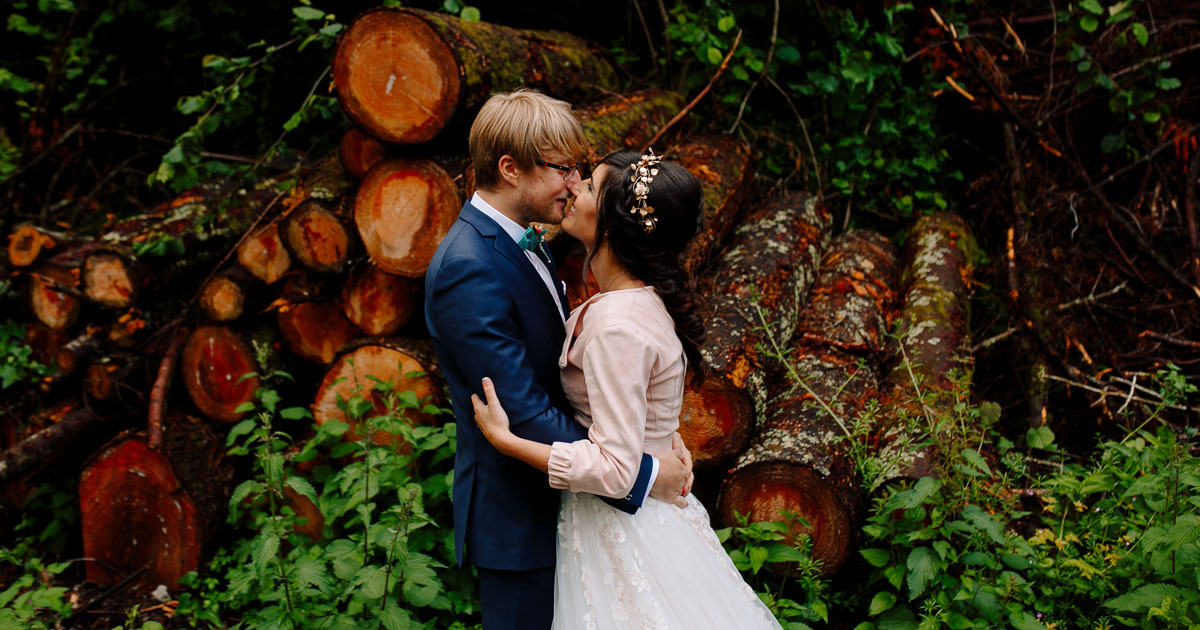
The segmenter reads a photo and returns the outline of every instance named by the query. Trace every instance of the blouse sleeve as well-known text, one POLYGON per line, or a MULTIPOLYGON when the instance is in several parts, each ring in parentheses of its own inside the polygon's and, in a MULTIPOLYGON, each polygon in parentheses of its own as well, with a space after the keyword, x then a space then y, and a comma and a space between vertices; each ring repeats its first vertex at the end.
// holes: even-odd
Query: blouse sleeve
POLYGON ((631 490, 636 479, 643 451, 647 413, 647 390, 655 358, 653 347, 638 331, 626 325, 612 324, 597 331, 584 348, 582 366, 592 417, 587 440, 552 443, 548 466, 551 487, 615 498, 625 497, 631 490))

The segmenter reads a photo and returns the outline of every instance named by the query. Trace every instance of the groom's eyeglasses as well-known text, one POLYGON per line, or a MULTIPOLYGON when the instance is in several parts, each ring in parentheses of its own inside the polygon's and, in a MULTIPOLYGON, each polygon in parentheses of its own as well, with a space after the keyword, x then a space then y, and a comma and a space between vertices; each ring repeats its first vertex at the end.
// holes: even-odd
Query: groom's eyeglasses
POLYGON ((568 166, 560 165, 543 160, 536 162, 537 166, 542 166, 558 170, 563 172, 563 181, 569 181, 574 174, 579 173, 583 177, 585 165, 581 162, 577 161, 574 165, 568 166))

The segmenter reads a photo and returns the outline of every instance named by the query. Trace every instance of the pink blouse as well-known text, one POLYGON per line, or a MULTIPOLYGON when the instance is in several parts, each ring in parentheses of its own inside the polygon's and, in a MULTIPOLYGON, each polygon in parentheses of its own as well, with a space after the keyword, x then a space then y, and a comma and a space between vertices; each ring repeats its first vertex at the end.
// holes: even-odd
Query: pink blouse
POLYGON ((643 453, 668 449, 679 422, 686 361, 670 315, 658 294, 650 286, 597 294, 575 309, 566 323, 568 334, 559 361, 564 390, 576 412, 576 420, 588 429, 589 439, 572 442, 557 442, 552 445, 548 466, 551 487, 611 497, 625 497, 633 487, 643 453))

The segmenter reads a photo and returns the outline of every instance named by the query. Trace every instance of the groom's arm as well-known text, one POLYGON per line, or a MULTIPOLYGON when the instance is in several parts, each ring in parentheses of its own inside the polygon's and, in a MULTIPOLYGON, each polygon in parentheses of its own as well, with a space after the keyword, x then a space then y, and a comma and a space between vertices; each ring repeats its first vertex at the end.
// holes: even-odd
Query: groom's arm
MULTIPOLYGON (((513 433, 521 437, 546 444, 587 440, 587 429, 555 407, 546 391, 538 382, 523 339, 515 322, 515 308, 506 288, 486 262, 472 258, 463 257, 443 261, 433 285, 426 288, 432 313, 436 314, 439 328, 444 338, 443 349, 459 367, 471 392, 484 396, 480 384, 485 375, 493 380, 502 405, 508 414, 513 433)), ((609 501, 619 509, 631 513, 641 506, 651 486, 657 462, 650 455, 643 454, 636 481, 630 494, 623 500, 609 501)), ((471 410, 468 401, 463 409, 471 410)))

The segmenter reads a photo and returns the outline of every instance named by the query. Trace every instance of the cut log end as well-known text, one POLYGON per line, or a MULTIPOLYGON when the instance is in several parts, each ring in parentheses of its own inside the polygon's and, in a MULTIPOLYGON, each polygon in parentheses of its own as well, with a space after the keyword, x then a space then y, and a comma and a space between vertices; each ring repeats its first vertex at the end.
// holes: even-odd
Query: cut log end
POLYGON ((30 286, 30 305, 37 319, 54 331, 60 331, 71 327, 77 319, 80 311, 80 301, 72 292, 78 282, 72 270, 57 266, 43 265, 33 274, 30 286))
POLYGON ((245 374, 258 370, 252 350, 241 337, 228 328, 217 326, 204 326, 193 331, 184 346, 181 365, 182 379, 193 402, 207 417, 220 422, 233 422, 241 419, 246 413, 235 411, 242 403, 251 402, 259 384, 258 377, 242 378, 245 374))
POLYGON ((139 284, 129 263, 120 255, 109 252, 97 252, 88 256, 84 262, 82 281, 85 293, 89 299, 108 307, 116 309, 125 309, 132 305, 136 299, 139 284))
POLYGON ((87 580, 109 586, 144 567, 148 570, 135 581, 142 586, 150 587, 162 583, 173 589, 179 578, 199 566, 204 525, 190 497, 183 490, 165 453, 150 449, 144 438, 131 438, 119 442, 100 453, 83 473, 79 487, 84 555, 104 561, 86 563, 87 580))
POLYGON ((457 217, 461 206, 461 200, 452 178, 439 166, 431 161, 399 158, 379 162, 364 178, 355 199, 354 221, 372 262, 385 272, 412 277, 423 276, 439 244, 457 217))
POLYGON ((381 140, 398 143, 419 143, 433 138, 446 124, 457 105, 461 86, 455 54, 425 21, 411 13, 385 9, 367 12, 355 20, 341 37, 333 61, 333 74, 339 100, 347 114, 364 129, 381 140))
POLYGON ((750 397, 743 389, 733 386, 717 375, 709 374, 699 391, 686 387, 684 392, 679 432, 691 453, 696 467, 708 468, 730 460, 744 450, 751 436, 755 414, 753 402, 750 397))
MULTIPOLYGON (((412 390, 419 401, 428 398, 436 405, 441 401, 441 381, 435 377, 433 358, 428 353, 396 346, 389 341, 389 345, 365 345, 345 354, 332 365, 322 381, 313 405, 314 418, 318 425, 334 420, 346 422, 351 428, 344 438, 348 440, 357 440, 362 427, 358 420, 349 417, 339 408, 338 399, 348 400, 358 395, 372 403, 373 409, 364 414, 364 418, 387 414, 388 409, 383 395, 376 390, 376 381, 391 382, 396 393, 412 390)), ((398 436, 384 431, 377 431, 371 435, 371 441, 378 446, 393 445, 402 452, 407 452, 409 445, 398 436)), ((412 409, 403 411, 402 420, 415 424, 437 424, 436 416, 418 413, 412 409)))
POLYGON ((10 235, 8 251, 10 264, 15 267, 25 267, 33 264, 43 249, 56 246, 56 240, 31 225, 18 226, 10 235))
POLYGON ((420 305, 420 285, 416 280, 383 272, 372 265, 367 265, 349 278, 343 293, 343 311, 347 318, 369 335, 378 336, 394 334, 409 321, 420 305))
POLYGON ((726 481, 721 494, 718 509, 723 522, 728 525, 737 525, 735 513, 747 516, 751 522, 783 520, 794 514, 808 523, 807 527, 796 521, 790 521, 787 539, 790 544, 801 536, 810 536, 812 557, 820 562, 825 575, 832 575, 841 567, 849 551, 852 535, 849 516, 836 494, 823 477, 811 469, 801 465, 779 462, 770 462, 747 467, 737 472, 726 481))
POLYGON ((245 302, 245 290, 242 284, 235 279, 227 275, 216 275, 202 288, 199 300, 201 308, 207 317, 218 322, 231 321, 241 316, 244 310, 245 302))
POLYGON ((358 129, 351 129, 343 137, 339 146, 339 157, 346 171, 354 177, 360 179, 377 163, 385 158, 386 150, 382 143, 358 129))
POLYGON ((349 229, 334 212, 323 202, 313 199, 304 202, 292 211, 284 221, 281 233, 283 239, 293 256, 303 265, 316 271, 337 271, 341 269, 349 257, 353 237, 349 229))
POLYGON ((280 309, 277 318, 277 323, 280 334, 291 351, 298 356, 313 363, 326 364, 330 363, 341 349, 360 335, 361 331, 347 319, 338 305, 331 302, 314 302, 289 305, 280 309))
POLYGON ((291 256, 284 247, 279 233, 278 224, 272 224, 254 231, 238 248, 237 253, 239 264, 254 276, 268 285, 280 279, 287 271, 291 263, 291 256))

